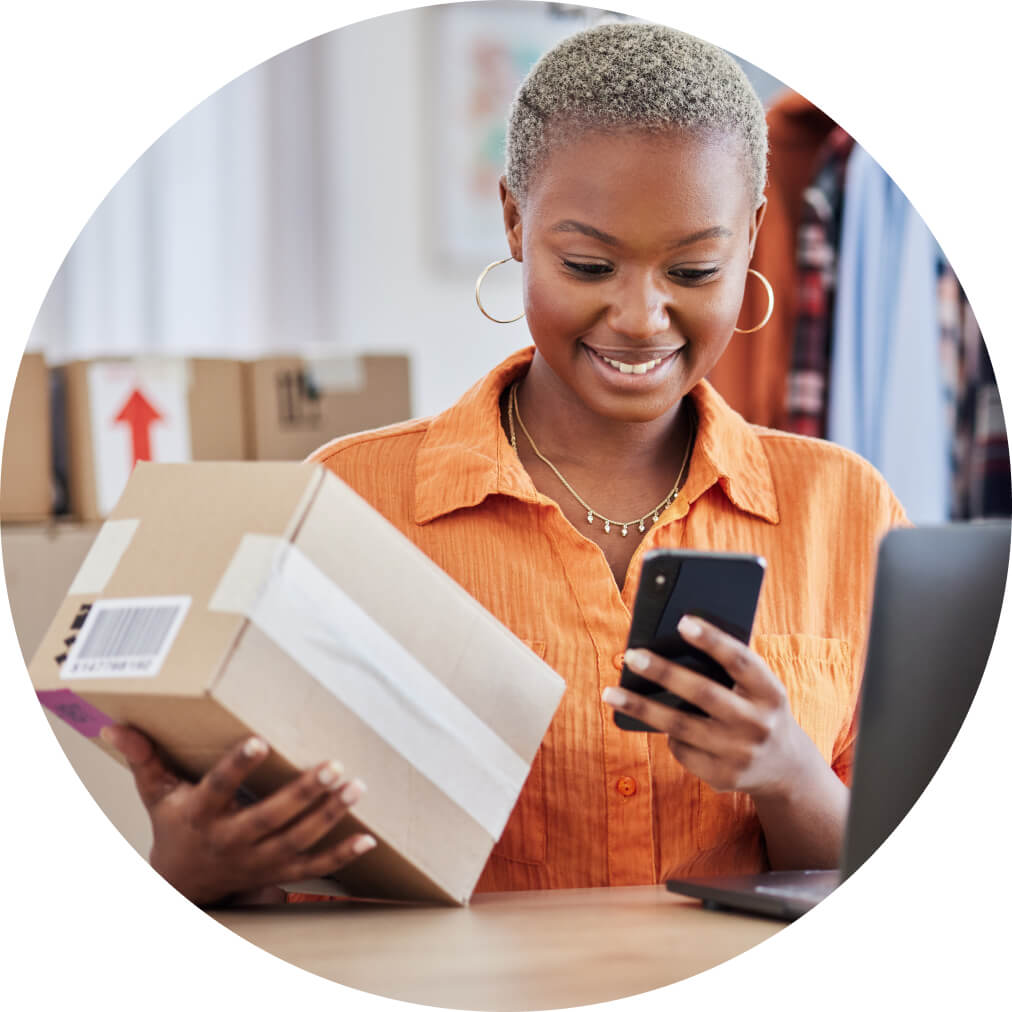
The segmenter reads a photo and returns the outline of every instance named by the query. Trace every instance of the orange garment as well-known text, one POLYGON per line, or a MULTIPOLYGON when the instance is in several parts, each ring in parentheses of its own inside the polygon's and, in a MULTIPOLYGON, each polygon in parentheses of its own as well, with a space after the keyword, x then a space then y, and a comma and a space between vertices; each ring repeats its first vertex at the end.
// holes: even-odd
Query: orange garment
POLYGON ((748 795, 716 793, 677 764, 661 735, 620 731, 600 692, 618 681, 643 552, 656 546, 755 552, 769 561, 752 644, 786 683, 794 715, 844 781, 849 780, 857 696, 877 540, 887 528, 904 521, 902 510, 877 472, 850 451, 816 440, 751 427, 703 381, 691 393, 700 423, 684 491, 642 538, 621 592, 599 547, 570 524, 554 501, 536 491, 500 424, 500 395, 530 364, 533 348, 515 353, 441 415, 338 439, 312 455, 357 491, 564 677, 568 687, 510 820, 479 881, 478 890, 563 888, 654 883, 676 874, 754 871, 765 865, 760 827, 748 795))
MULTIPOLYGON (((775 308, 769 323, 754 334, 736 334, 708 378, 729 404, 754 424, 782 427, 786 416, 786 381, 791 361, 796 319, 797 241, 804 190, 810 185, 822 146, 836 124, 828 116, 801 96, 789 91, 768 109, 769 169, 766 212, 750 266, 764 274, 774 288, 775 308)), ((758 280, 749 275, 738 325, 745 330, 760 323, 767 309, 767 295, 758 280)))

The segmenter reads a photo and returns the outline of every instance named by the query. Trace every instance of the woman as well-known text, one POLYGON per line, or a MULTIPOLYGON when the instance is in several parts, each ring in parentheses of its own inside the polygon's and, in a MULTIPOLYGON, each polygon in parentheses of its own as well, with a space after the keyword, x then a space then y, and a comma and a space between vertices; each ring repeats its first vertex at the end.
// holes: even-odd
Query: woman
MULTIPOLYGON (((525 80, 510 111, 506 174, 499 185, 509 256, 522 265, 524 311, 534 347, 516 353, 441 415, 335 441, 315 453, 566 678, 567 690, 520 799, 479 883, 479 890, 654 883, 677 873, 834 866, 840 852, 875 546, 887 528, 906 521, 901 508, 873 468, 841 448, 746 425, 704 380, 737 328, 747 333, 760 321, 737 321, 751 256, 763 217, 766 149, 763 109, 740 69, 720 50, 665 27, 622 24, 583 31, 549 52, 525 80), (627 664, 704 709, 708 717, 694 716, 627 695, 617 687, 643 552, 659 546, 761 553, 770 564, 750 649, 700 621, 683 622, 681 634, 724 665, 736 682, 732 691, 643 651, 626 656, 627 664), (613 724, 614 709, 645 720, 665 734, 624 733, 613 724)), ((193 901, 207 903, 283 881, 336 871, 376 842, 360 834, 321 854, 313 846, 347 812, 364 787, 325 763, 254 806, 237 810, 234 790, 268 750, 259 740, 241 744, 196 786, 166 772, 142 735, 117 727, 109 738, 129 759, 154 825, 153 866, 193 901)))

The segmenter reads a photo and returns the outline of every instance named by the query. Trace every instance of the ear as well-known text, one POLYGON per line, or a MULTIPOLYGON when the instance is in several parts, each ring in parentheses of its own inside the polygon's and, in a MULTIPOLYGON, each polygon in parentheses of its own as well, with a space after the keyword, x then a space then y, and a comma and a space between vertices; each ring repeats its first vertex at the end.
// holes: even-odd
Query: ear
POLYGON ((506 239, 512 257, 518 262, 522 261, 523 244, 522 239, 523 228, 520 209, 513 195, 507 185, 505 175, 499 179, 499 194, 502 205, 506 239))
POLYGON ((749 258, 750 262, 754 252, 759 230, 763 222, 768 205, 767 199, 764 195, 761 202, 755 209, 751 217, 749 228, 749 258))

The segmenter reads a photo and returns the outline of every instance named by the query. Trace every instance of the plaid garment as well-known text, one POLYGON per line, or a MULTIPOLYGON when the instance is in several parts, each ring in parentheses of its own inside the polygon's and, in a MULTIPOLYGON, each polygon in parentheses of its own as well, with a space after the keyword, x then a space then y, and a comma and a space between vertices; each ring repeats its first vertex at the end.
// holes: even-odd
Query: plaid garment
POLYGON ((835 126, 824 143, 812 184, 804 191, 797 245, 797 311, 791 365, 787 377, 785 430, 804 435, 824 438, 826 430, 826 410, 829 366, 831 361, 833 308, 836 284, 837 256, 847 163, 854 141, 842 128, 835 126))
POLYGON ((938 272, 938 299, 941 328, 941 358, 950 437, 951 494, 950 514, 953 521, 1012 515, 1012 486, 1005 423, 992 365, 973 311, 949 263, 941 257, 938 272))
POLYGON ((953 519, 1012 516, 1012 481, 1006 427, 993 367, 975 316, 964 292, 960 289, 960 390, 956 408, 956 422, 953 519))
POLYGON ((950 497, 950 517, 955 520, 964 520, 969 518, 969 463, 973 429, 973 409, 970 395, 969 370, 977 356, 977 347, 972 341, 968 348, 964 343, 964 329, 963 310, 965 299, 955 274, 947 260, 940 256, 938 264, 938 297, 940 332, 940 351, 943 385, 943 397, 946 407, 947 428, 950 434, 949 463, 951 476, 950 497))

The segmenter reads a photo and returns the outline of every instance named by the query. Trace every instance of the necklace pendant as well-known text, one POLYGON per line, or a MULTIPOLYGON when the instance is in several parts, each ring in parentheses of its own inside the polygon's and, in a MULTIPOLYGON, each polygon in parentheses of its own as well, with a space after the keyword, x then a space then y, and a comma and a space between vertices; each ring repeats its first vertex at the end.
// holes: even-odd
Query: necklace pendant
POLYGON ((641 519, 638 526, 638 529, 640 533, 644 533, 646 528, 644 523, 641 519))
POLYGON ((652 516, 652 523, 656 524, 657 523, 659 518, 657 513, 655 512, 652 516))
POLYGON ((604 532, 606 533, 610 533, 610 521, 606 520, 605 519, 604 528, 604 532))
POLYGON ((587 516, 587 520, 588 524, 592 524, 593 522, 593 512, 589 510, 588 511, 587 516))
POLYGON ((623 537, 626 537, 628 534, 628 527, 627 523, 622 525, 622 530, 621 532, 623 537))

